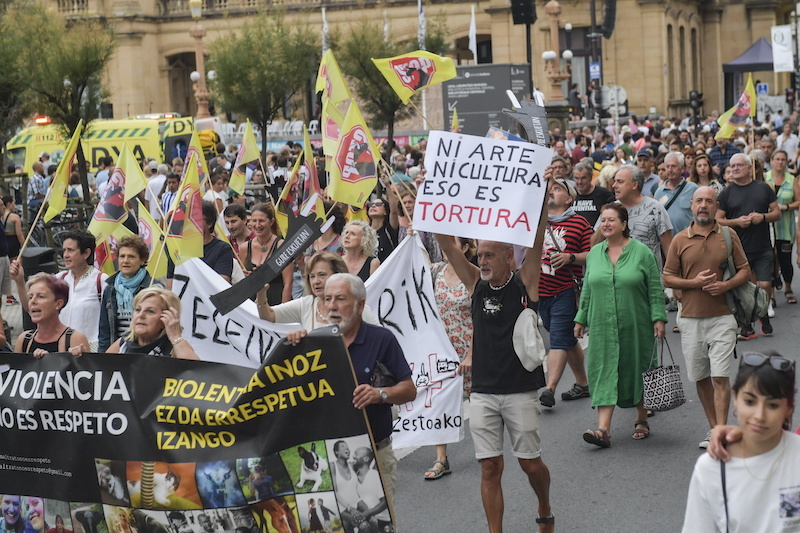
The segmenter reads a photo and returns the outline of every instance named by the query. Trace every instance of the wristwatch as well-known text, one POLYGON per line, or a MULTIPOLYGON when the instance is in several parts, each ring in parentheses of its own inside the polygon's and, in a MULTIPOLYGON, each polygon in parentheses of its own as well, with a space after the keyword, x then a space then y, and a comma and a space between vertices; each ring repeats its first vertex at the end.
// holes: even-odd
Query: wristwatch
POLYGON ((569 255, 570 261, 569 259, 569 263, 574 263, 576 260, 575 254, 574 253, 570 253, 569 255))
POLYGON ((377 388, 376 390, 379 392, 381 403, 388 403, 388 395, 383 389, 377 388))

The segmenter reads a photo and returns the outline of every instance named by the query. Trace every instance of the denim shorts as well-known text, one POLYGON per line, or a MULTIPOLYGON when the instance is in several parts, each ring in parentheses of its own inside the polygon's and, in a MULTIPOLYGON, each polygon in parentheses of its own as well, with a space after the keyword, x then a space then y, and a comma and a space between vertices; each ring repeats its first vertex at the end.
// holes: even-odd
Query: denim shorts
POLYGON ((577 344, 577 340, 574 336, 574 321, 577 311, 574 288, 570 288, 554 296, 540 298, 538 310, 543 324, 550 334, 550 349, 569 350, 577 344))

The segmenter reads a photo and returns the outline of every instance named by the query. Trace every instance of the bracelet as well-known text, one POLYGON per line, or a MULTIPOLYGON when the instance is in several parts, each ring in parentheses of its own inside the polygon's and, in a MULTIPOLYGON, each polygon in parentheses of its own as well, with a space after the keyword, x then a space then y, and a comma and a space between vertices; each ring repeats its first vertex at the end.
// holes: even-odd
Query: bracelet
POLYGON ((262 304, 257 304, 257 308, 260 308, 258 309, 269 307, 269 306, 268 302, 266 302, 262 304))
POLYGON ((183 336, 181 336, 174 340, 172 340, 170 339, 171 344, 174 346, 185 340, 183 336))
POLYGON ((766 221, 766 214, 763 214, 762 212, 762 216, 763 218, 762 223, 765 223, 766 221))
POLYGON ((570 263, 574 263, 576 260, 575 254, 574 253, 570 253, 569 255, 570 259, 570 263))

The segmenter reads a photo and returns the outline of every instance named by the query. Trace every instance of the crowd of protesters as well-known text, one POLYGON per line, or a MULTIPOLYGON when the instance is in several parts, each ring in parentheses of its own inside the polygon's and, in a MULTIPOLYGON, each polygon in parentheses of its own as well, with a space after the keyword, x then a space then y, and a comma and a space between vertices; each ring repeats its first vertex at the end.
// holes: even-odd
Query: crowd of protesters
MULTIPOLYGON (((538 416, 540 405, 552 409, 563 370, 569 365, 576 381, 560 394, 562 402, 589 398, 597 411, 597 427, 580 435, 586 443, 604 448, 611 447, 610 420, 615 407, 636 408, 632 439, 649 438, 651 413, 643 408, 641 371, 648 367, 656 337, 665 337, 668 310, 679 313, 671 331, 680 335, 690 380, 695 383, 710 428, 727 423, 733 351, 737 342, 774 334, 770 320, 783 304, 794 304, 792 252, 797 236, 796 212, 800 206, 798 119, 796 115, 738 130, 728 139, 717 135, 713 118, 610 121, 601 129, 586 127, 550 131, 554 157, 546 173, 549 185, 545 209, 534 249, 417 232, 433 265, 434 290, 448 335, 456 348, 464 381, 464 397, 473 403, 470 428, 482 469, 482 496, 491 532, 502 528, 502 426, 509 428, 513 451, 539 500, 539 531, 552 531, 555 523, 548 499, 549 473, 541 457, 538 416), (524 307, 538 307, 542 324, 550 333, 549 372, 525 370, 516 356, 511 330, 524 307), (725 292, 751 278, 770 294, 770 311, 755 324, 736 325, 725 302, 725 292), (732 254, 737 273, 727 280, 720 265, 732 254), (720 251, 703 257, 699 250, 713 241, 720 251), (579 340, 589 334, 588 347, 579 340)), ((152 280, 146 270, 149 250, 138 236, 120 241, 117 273, 109 277, 93 268, 94 238, 86 232, 68 233, 63 242, 65 275, 34 275, 26 282, 16 253, 23 238, 13 198, 4 198, 5 247, 0 234, 0 278, 16 281, 19 294, 36 327, 17 338, 14 349, 40 357, 49 352, 106 351, 197 358, 179 327, 180 303, 168 289, 170 280, 152 280)), ((425 140, 411 146, 383 145, 383 156, 393 171, 385 174, 361 211, 324 201, 334 223, 283 275, 253 297, 264 320, 301 323, 306 331, 340 321, 341 315, 326 300, 326 280, 333 276, 348 287, 345 297, 361 298, 359 284, 345 275, 366 281, 413 230, 413 213, 417 187, 425 180, 425 140)), ((204 261, 225 279, 236 283, 270 258, 285 237, 276 223, 275 205, 302 147, 291 143, 278 152, 266 153, 266 166, 249 165, 244 195, 228 188, 237 147, 220 145, 208 161, 209 173, 204 201, 204 261), (229 245, 216 237, 223 219, 229 245)), ((177 157, 167 164, 150 160, 141 163, 149 185, 143 195, 144 205, 158 221, 171 209, 185 162, 177 157)), ((42 162, 35 164, 26 204, 32 211, 40 207, 48 186, 42 162)), ((432 481, 453 472, 443 444, 423 479, 432 481)), ((88 175, 91 194, 101 195, 115 162, 104 157, 99 172, 88 175)), ((360 307, 358 323, 378 323, 369 307, 360 307)), ((324 157, 315 154, 321 185, 325 187, 324 157)), ((10 287, 0 284, 0 289, 12 299, 10 287)), ((699 443, 708 446, 711 431, 699 443)))

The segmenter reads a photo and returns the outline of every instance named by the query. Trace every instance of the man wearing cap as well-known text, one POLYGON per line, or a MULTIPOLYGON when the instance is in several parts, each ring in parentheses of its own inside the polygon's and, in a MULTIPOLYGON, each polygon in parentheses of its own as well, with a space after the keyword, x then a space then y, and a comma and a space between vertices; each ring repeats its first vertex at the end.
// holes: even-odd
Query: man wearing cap
POLYGON ((713 170, 718 177, 722 177, 721 172, 724 166, 728 164, 733 155, 742 152, 739 148, 729 143, 729 139, 725 138, 715 137, 715 145, 709 152, 709 156, 712 162, 713 170))
POLYGON ((592 164, 585 162, 580 162, 574 168, 572 173, 577 195, 572 203, 572 207, 577 213, 585 218, 592 228, 599 217, 601 208, 608 203, 613 202, 615 198, 613 193, 607 189, 597 186, 592 183, 593 171, 592 164))
POLYGON ((39 161, 41 161, 44 166, 44 168, 48 168, 51 163, 50 160, 50 154, 46 152, 42 152, 39 157, 39 161))
POLYGON ((573 333, 575 316, 577 312, 575 281, 583 278, 583 265, 591 246, 592 226, 571 207, 578 193, 571 183, 563 179, 555 179, 549 192, 547 205, 548 213, 548 223, 544 238, 541 263, 541 275, 539 285, 539 311, 543 324, 550 334, 550 348, 548 360, 548 375, 547 386, 539 398, 541 405, 552 408, 555 403, 555 390, 563 374, 565 367, 568 363, 577 381, 570 390, 562 393, 562 400, 566 401, 589 397, 588 380, 584 366, 584 353, 573 333))
POLYGON ((637 159, 636 163, 638 168, 642 171, 646 179, 641 193, 645 196, 652 197, 658 186, 660 181, 658 175, 654 173, 655 161, 651 150, 647 148, 643 148, 637 154, 637 159))

